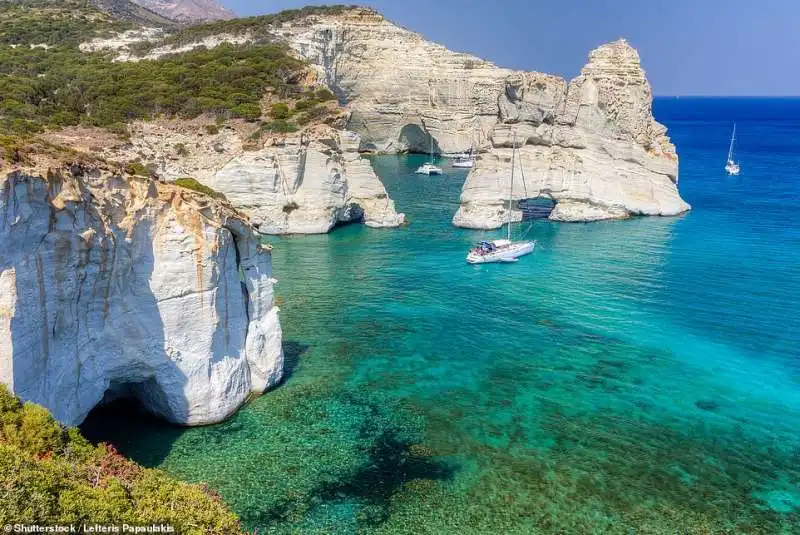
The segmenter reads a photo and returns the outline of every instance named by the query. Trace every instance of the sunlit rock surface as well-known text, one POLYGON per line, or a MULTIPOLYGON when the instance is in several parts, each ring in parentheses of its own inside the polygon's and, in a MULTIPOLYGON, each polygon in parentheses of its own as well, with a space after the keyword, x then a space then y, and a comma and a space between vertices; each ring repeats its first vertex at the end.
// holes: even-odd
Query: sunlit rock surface
POLYGON ((0 378, 21 398, 43 404, 63 423, 79 424, 97 403, 119 396, 134 396, 145 408, 177 424, 195 425, 219 422, 236 410, 251 392, 259 393, 280 380, 283 372, 280 323, 274 301, 270 253, 262 247, 249 222, 229 206, 183 189, 142 178, 123 178, 109 171, 74 166, 70 169, 11 171, 0 178, 0 378))

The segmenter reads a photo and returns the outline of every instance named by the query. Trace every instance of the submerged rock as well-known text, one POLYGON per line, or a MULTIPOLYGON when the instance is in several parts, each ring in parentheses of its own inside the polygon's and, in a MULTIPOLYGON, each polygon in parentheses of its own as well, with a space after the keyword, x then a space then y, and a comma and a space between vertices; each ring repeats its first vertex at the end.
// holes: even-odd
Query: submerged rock
POLYGON ((184 189, 141 178, 124 178, 107 169, 75 167, 10 172, 0 180, 0 380, 22 398, 43 404, 64 424, 79 424, 97 403, 122 396, 135 397, 145 408, 172 422, 191 426, 222 421, 239 407, 251 392, 261 392, 280 381, 283 371, 280 324, 274 300, 270 253, 262 247, 250 223, 230 206, 184 189))

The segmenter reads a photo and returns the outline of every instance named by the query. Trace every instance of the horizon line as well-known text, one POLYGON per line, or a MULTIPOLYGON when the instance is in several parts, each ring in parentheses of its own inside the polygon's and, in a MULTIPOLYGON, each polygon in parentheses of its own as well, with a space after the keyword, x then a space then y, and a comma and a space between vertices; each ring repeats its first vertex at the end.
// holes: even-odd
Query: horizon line
POLYGON ((800 99, 800 95, 722 95, 700 94, 654 94, 652 98, 728 98, 726 99, 740 98, 779 99, 800 99))

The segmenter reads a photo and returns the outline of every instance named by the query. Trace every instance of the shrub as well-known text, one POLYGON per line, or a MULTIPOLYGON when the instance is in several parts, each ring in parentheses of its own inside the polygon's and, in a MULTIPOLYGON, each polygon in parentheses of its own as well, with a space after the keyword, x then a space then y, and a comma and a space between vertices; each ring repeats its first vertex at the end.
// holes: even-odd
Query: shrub
POLYGON ((245 120, 252 121, 258 120, 261 116, 261 110, 259 105, 255 104, 250 104, 247 103, 234 106, 230 111, 236 117, 244 118, 245 120))
POLYGON ((336 99, 335 95, 327 88, 324 88, 317 90, 315 95, 316 99, 321 102, 324 102, 336 99))
POLYGON ((184 143, 179 143, 175 145, 175 147, 176 153, 180 156, 186 156, 190 153, 186 147, 184 143))
POLYGON ((295 111, 303 111, 313 107, 318 103, 312 98, 310 99, 306 99, 300 100, 295 103, 295 111))
POLYGON ((183 178, 180 178, 174 181, 175 185, 200 193, 207 195, 213 198, 224 198, 223 195, 209 187, 204 185, 191 177, 187 177, 183 178))
POLYGON ((150 171, 145 165, 138 161, 130 161, 126 166, 126 172, 131 175, 135 176, 150 177, 150 171))
POLYGON ((177 533, 212 534, 240 533, 238 519, 206 487, 177 482, 158 470, 145 469, 119 455, 113 448, 104 445, 92 446, 74 428, 66 429, 59 425, 43 407, 29 403, 21 404, 0 383, 0 490, 0 520, 4 523, 77 524, 86 523, 170 523, 177 533))
POLYGON ((204 126, 204 128, 207 134, 212 135, 217 135, 219 132, 219 127, 215 124, 209 124, 204 126))
POLYGON ((270 115, 273 119, 280 120, 285 120, 290 116, 290 112, 289 108, 287 104, 282 102, 272 104, 270 111, 270 115))
POLYGON ((315 106, 299 117, 297 119, 297 123, 301 125, 305 125, 322 118, 329 114, 329 110, 323 106, 315 106))
POLYGON ((297 131, 297 126, 291 123, 284 120, 276 120, 271 122, 263 124, 261 128, 263 132, 278 133, 291 133, 297 131))

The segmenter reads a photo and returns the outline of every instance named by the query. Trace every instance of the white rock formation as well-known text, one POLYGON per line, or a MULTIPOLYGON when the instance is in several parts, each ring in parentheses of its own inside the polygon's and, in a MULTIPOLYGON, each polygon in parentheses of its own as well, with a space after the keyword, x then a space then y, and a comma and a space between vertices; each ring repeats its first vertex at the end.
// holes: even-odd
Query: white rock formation
POLYGON ((79 45, 79 49, 83 52, 94 52, 110 50, 124 52, 127 58, 129 55, 131 46, 139 43, 157 40, 163 38, 164 34, 163 28, 145 27, 135 29, 117 33, 107 37, 96 38, 92 40, 79 45))
POLYGON ((250 224, 229 206, 180 188, 143 179, 125 179, 103 170, 76 167, 47 171, 15 171, 0 179, 0 379, 22 398, 45 405, 62 423, 79 424, 93 407, 104 399, 122 395, 135 396, 147 409, 177 424, 195 425, 219 422, 236 410, 251 392, 261 392, 281 379, 283 364, 280 323, 273 296, 270 253, 261 246, 250 224))
POLYGON ((393 227, 401 225, 405 216, 396 212, 393 201, 389 198, 383 185, 375 174, 368 160, 362 159, 358 153, 359 139, 356 134, 322 127, 313 132, 285 137, 275 144, 256 151, 243 153, 235 158, 204 183, 222 193, 234 204, 246 212, 261 232, 269 234, 308 233, 326 233, 339 223, 362 221, 370 227, 393 227))
POLYGON ((348 128, 362 135, 362 148, 379 152, 430 151, 430 135, 434 138, 436 152, 461 152, 475 145, 486 145, 486 134, 497 121, 497 97, 503 90, 505 76, 512 72, 469 54, 455 53, 440 45, 427 41, 420 35, 394 25, 370 9, 356 8, 337 16, 312 16, 275 28, 275 36, 285 41, 298 55, 319 68, 319 78, 352 110, 348 128))
MULTIPOLYGON (((500 68, 471 55, 452 52, 388 22, 375 11, 364 8, 312 15, 271 27, 266 37, 242 33, 207 37, 209 47, 224 42, 244 42, 268 39, 284 40, 299 56, 316 66, 318 80, 325 83, 349 109, 348 129, 361 135, 361 149, 380 152, 429 151, 432 140, 435 152, 459 152, 474 148, 482 154, 464 186, 460 208, 453 220, 455 225, 476 228, 496 228, 506 219, 512 131, 520 136, 524 181, 516 184, 515 200, 545 196, 557 201, 550 218, 567 221, 585 221, 641 215, 674 215, 690 209, 677 191, 678 158, 665 130, 651 115, 651 91, 635 50, 622 40, 595 49, 580 76, 571 81, 540 73, 522 73, 500 68)), ((326 213, 339 201, 318 198, 310 228, 323 228, 326 213)), ((242 169, 254 168, 246 156, 242 169)), ((522 215, 515 204, 512 218, 522 215)), ((189 48, 203 44, 199 42, 182 45, 189 48)), ((332 197, 341 197, 340 192, 330 192, 332 197)))
POLYGON ((651 113, 652 94, 636 52, 624 40, 596 48, 579 76, 567 84, 561 79, 536 73, 516 74, 506 78, 506 89, 499 99, 500 122, 492 129, 490 153, 481 156, 464 184, 460 207, 452 222, 458 226, 474 228, 497 228, 507 220, 508 198, 511 187, 511 149, 515 134, 520 148, 513 193, 512 220, 522 219, 518 201, 522 199, 547 198, 556 202, 549 219, 564 221, 589 221, 643 215, 676 215, 690 209, 678 194, 678 158, 663 126, 655 121, 651 113))
MULTIPOLYGON (((476 228, 496 228, 506 219, 504 202, 509 192, 511 141, 514 130, 520 137, 523 169, 526 182, 516 184, 515 199, 547 196, 558 202, 551 218, 567 221, 584 221, 642 215, 674 215, 690 209, 677 192, 678 158, 665 130, 651 115, 652 94, 635 50, 622 40, 594 50, 580 76, 571 81, 540 73, 521 73, 499 68, 474 56, 452 52, 388 22, 372 10, 357 8, 337 16, 314 16, 282 25, 274 31, 301 56, 317 66, 320 77, 351 110, 348 128, 361 134, 363 149, 392 152, 409 150, 427 153, 432 136, 436 152, 459 152, 474 147, 484 153, 465 184, 460 209, 453 220, 455 225, 476 228)), ((522 217, 515 206, 514 217, 522 217)))
POLYGON ((136 159, 153 166, 158 175, 169 181, 184 177, 192 177, 221 193, 236 207, 246 213, 262 234, 326 233, 339 223, 361 222, 371 227, 396 227, 404 222, 404 214, 398 214, 382 183, 374 172, 368 159, 362 158, 358 151, 359 135, 322 125, 317 125, 301 133, 272 138, 254 146, 245 147, 245 140, 249 135, 243 124, 220 128, 216 134, 205 133, 202 122, 195 123, 177 122, 140 122, 132 125, 130 143, 123 147, 103 148, 100 153, 109 160, 128 161, 136 159))

